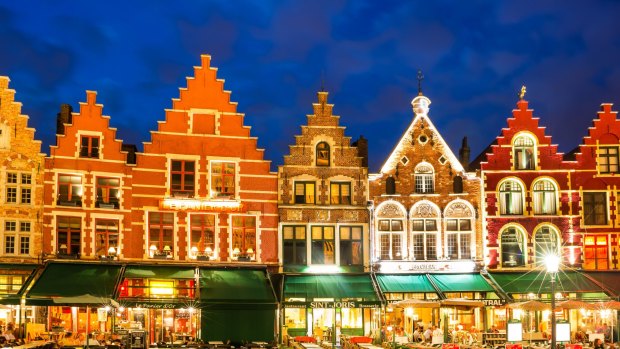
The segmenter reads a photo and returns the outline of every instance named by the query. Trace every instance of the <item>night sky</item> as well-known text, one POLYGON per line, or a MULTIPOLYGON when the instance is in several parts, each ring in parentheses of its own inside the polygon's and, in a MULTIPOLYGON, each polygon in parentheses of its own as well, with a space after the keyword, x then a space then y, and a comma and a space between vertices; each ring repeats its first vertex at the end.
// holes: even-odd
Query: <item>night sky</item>
POLYGON ((456 154, 463 136, 468 136, 473 158, 498 136, 517 101, 517 92, 524 83, 527 87, 526 98, 561 151, 569 151, 580 143, 602 102, 620 103, 620 1, 336 1, 332 0, 284 1, 189 1, 126 0, 122 1, 6 1, 0 5, 0 75, 8 75, 23 113, 30 116, 30 126, 37 128, 36 138, 43 140, 43 151, 49 154, 49 145, 55 143, 55 118, 61 103, 69 103, 76 109, 88 90, 95 90, 121 140, 142 146, 170 106, 196 65, 200 65, 200 54, 208 54, 235 102, 269 160, 273 161, 272 170, 282 161, 316 99, 316 93, 323 85, 348 135, 355 139, 363 135, 369 140, 371 172, 377 171, 413 118, 410 101, 417 93, 417 70, 424 70, 423 93, 432 100, 430 117, 456 154))

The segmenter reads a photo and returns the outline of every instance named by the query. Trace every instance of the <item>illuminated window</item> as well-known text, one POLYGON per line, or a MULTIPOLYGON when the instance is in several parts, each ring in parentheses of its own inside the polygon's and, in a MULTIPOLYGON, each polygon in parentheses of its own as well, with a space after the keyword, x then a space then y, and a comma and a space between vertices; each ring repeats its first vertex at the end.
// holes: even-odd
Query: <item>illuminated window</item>
POLYGON ((363 265, 362 240, 362 236, 363 228, 360 226, 341 226, 339 239, 340 247, 340 266, 363 265))
POLYGON ((315 204, 315 182, 295 182, 295 204, 315 204))
POLYGON ((608 254, 609 250, 608 243, 608 236, 604 235, 586 235, 584 239, 584 269, 596 270, 597 269, 609 269, 609 265, 608 254))
POLYGON ((523 232, 513 227, 510 227, 502 231, 500 239, 501 247, 501 259, 502 267, 506 268, 509 267, 519 267, 525 265, 525 240, 523 232))
POLYGON ((120 191, 120 179, 118 178, 97 177, 97 185, 96 190, 97 192, 96 207, 111 208, 119 209, 120 191))
POLYGON ((252 216, 242 216, 236 215, 232 217, 233 227, 232 226, 233 235, 233 249, 238 248, 240 255, 248 255, 248 257, 253 257, 249 255, 256 252, 256 217, 252 216))
POLYGON ((0 270, 0 293, 3 294, 15 295, 18 294, 23 284, 29 275, 20 275, 15 273, 21 273, 22 271, 17 270, 9 268, 0 270))
POLYGON ((598 160, 599 172, 603 174, 616 173, 620 173, 619 160, 619 155, 618 146, 603 146, 598 148, 598 160))
POLYGON ((335 264, 335 240, 334 227, 330 226, 311 226, 311 258, 312 264, 335 264))
POLYGON ((503 215, 523 215, 523 195, 522 188, 521 184, 513 180, 509 180, 502 183, 499 189, 500 209, 500 213, 503 215))
POLYGON ((347 205, 351 205, 351 184, 349 183, 333 182, 330 184, 331 204, 340 205, 338 204, 347 205))
POLYGON ((544 265, 544 259, 547 255, 552 254, 556 255, 559 253, 558 234, 554 228, 547 226, 543 226, 536 231, 534 240, 535 244, 536 262, 540 265, 544 265))
POLYGON ((178 196, 193 197, 195 192, 195 161, 177 160, 171 160, 170 181, 170 191, 172 196, 178 196))
POLYGON ((470 259, 472 255, 471 253, 472 229, 472 218, 450 218, 446 220, 446 257, 453 259, 470 259))
POLYGON ((588 192, 583 194, 583 209, 584 223, 587 225, 607 225, 608 219, 606 192, 588 192))
POLYGON ((195 250, 202 254, 207 252, 207 248, 211 252, 215 251, 215 215, 209 214, 190 214, 191 236, 191 244, 190 248, 195 250))
POLYGON ((380 258, 383 260, 398 260, 402 259, 402 242, 404 239, 403 219, 378 219, 378 226, 380 242, 380 258))
POLYGON ((515 169, 520 170, 531 170, 535 169, 535 144, 533 139, 529 136, 521 135, 516 137, 513 143, 513 158, 515 169))
POLYGON ((415 192, 421 194, 434 192, 434 173, 433 169, 430 164, 424 163, 416 165, 414 177, 415 181, 415 192))
POLYGON ((95 256, 107 256, 110 248, 113 247, 118 254, 119 240, 119 224, 117 220, 97 219, 95 223, 96 227, 95 236, 95 256))
POLYGON ((328 143, 326 142, 321 142, 317 144, 316 149, 316 166, 330 166, 330 147, 328 143))
POLYGON ((412 222, 413 257, 417 260, 437 260, 437 219, 413 219, 412 222))
POLYGON ((154 245, 154 257, 162 256, 170 259, 174 254, 173 231, 174 233, 174 213, 160 212, 149 212, 148 215, 149 243, 148 245, 150 250, 154 245))
POLYGON ((235 163, 227 162, 212 162, 211 167, 211 183, 212 197, 230 197, 235 195, 235 163))
POLYGON ((58 200, 57 204, 67 206, 82 206, 82 188, 81 177, 74 175, 60 174, 58 177, 58 200))
POLYGON ((543 179, 536 182, 533 186, 533 204, 534 214, 541 215, 547 215, 556 214, 557 210, 557 205, 556 188, 555 184, 551 181, 547 179, 543 179))
POLYGON ((32 204, 32 178, 31 174, 14 172, 7 172, 6 176, 5 191, 5 202, 15 204, 32 204))
POLYGON ((282 230, 283 232, 283 261, 284 265, 307 265, 306 240, 306 226, 283 226, 282 230))
POLYGON ((79 255, 81 252, 81 217, 73 217, 57 216, 57 250, 60 254, 71 255, 79 255))
POLYGON ((85 158, 99 158, 100 137, 96 136, 81 136, 80 157, 85 158))

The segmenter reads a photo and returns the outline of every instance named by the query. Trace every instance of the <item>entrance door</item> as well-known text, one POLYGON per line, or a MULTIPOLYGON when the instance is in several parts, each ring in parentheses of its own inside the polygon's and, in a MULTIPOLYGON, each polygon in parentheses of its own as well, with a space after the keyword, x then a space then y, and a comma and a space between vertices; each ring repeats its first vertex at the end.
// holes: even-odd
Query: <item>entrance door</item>
POLYGON ((333 343, 334 341, 338 342, 340 333, 340 316, 339 309, 329 308, 315 308, 311 310, 313 316, 308 319, 314 322, 308 324, 310 329, 312 327, 312 336, 318 340, 333 343), (334 323, 336 326, 334 335, 334 323))

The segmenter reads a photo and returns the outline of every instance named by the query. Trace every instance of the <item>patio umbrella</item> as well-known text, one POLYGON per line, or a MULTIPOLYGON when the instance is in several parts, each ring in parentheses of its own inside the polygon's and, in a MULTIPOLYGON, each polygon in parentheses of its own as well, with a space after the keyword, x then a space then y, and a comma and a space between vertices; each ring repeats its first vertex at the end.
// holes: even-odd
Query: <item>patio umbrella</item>
POLYGON ((480 300, 474 300, 463 298, 448 298, 450 299, 445 299, 440 301, 441 305, 446 306, 455 306, 476 307, 482 307, 484 306, 484 302, 480 300))
POLYGON ((418 299, 406 299, 390 304, 395 307, 406 308, 439 308, 441 303, 434 301, 422 300, 418 299))
POLYGON ((596 309, 592 303, 588 303, 583 301, 575 300, 566 300, 568 301, 563 301, 556 304, 557 309, 558 308, 567 309, 596 309))
POLYGON ((615 301, 610 301, 596 303, 592 303, 593 308, 599 310, 605 309, 616 310, 620 310, 620 303, 619 301, 615 301))
POLYGON ((514 309, 518 309, 528 311, 537 311, 550 310, 551 308, 550 304, 545 303, 535 300, 528 300, 528 301, 513 303, 506 305, 510 308, 514 309))

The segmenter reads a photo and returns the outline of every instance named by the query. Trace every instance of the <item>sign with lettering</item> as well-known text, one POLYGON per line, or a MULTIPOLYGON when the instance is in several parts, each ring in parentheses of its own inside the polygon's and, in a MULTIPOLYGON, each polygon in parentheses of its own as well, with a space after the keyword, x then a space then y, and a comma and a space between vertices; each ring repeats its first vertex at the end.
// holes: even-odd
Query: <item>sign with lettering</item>
POLYGON ((160 209, 166 209, 184 211, 196 211, 209 210, 227 212, 241 212, 243 209, 243 205, 240 201, 232 200, 221 200, 201 199, 171 198, 167 198, 160 200, 160 209))
POLYGON ((480 264, 472 260, 443 260, 441 261, 401 261, 397 262, 389 261, 384 261, 380 262, 380 271, 389 273, 398 272, 420 272, 420 273, 437 271, 446 272, 475 272, 480 270, 480 264))
POLYGON ((503 306, 506 304, 506 300, 502 299, 484 299, 482 300, 485 306, 503 306))
POLYGON ((370 302, 348 301, 314 301, 312 302, 296 302, 284 303, 284 307, 289 308, 352 308, 373 308, 380 307, 380 302, 370 302))
POLYGON ((174 309, 176 304, 172 303, 136 303, 134 307, 134 308, 155 309, 174 309))

